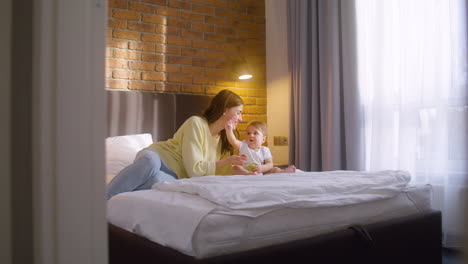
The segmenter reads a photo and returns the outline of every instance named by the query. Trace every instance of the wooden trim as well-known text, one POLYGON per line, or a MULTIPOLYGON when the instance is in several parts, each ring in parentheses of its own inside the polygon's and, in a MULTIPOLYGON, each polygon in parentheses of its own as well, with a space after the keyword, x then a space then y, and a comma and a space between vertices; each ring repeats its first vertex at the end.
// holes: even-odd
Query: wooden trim
POLYGON ((33 10, 32 5, 32 0, 12 2, 11 54, 11 70, 10 111, 10 154, 11 161, 10 165, 11 173, 10 184, 11 204, 12 208, 11 221, 12 227, 11 231, 12 259, 12 263, 31 263, 33 258, 33 238, 32 173, 32 108, 31 104, 32 100, 32 26, 33 22, 32 15, 33 10))
POLYGON ((11 155, 10 151, 11 133, 10 134, 11 126, 10 94, 12 89, 11 82, 11 38, 12 16, 12 0, 0 1, 0 33, 0 59, 0 78, 2 81, 2 96, 0 96, 0 120, 2 127, 0 130, 0 176, 0 210, 0 263, 8 264, 12 263, 12 247, 11 242, 12 236, 11 232, 12 228, 11 217, 12 217, 11 194, 10 185, 11 187, 11 155))

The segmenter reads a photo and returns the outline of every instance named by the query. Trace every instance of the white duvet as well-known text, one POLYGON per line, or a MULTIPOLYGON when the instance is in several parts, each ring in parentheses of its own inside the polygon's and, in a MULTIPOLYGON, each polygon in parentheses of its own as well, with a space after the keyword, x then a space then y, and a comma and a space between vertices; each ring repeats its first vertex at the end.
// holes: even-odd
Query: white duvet
POLYGON ((266 209, 281 207, 289 207, 296 208, 342 206, 394 197, 406 188, 410 180, 410 174, 405 171, 379 171, 369 172, 347 171, 329 171, 327 172, 306 172, 273 174, 261 176, 243 176, 239 175, 229 176, 206 176, 156 184, 152 188, 163 191, 177 192, 195 195, 205 199, 213 203, 231 210, 266 209))
POLYGON ((355 204, 394 197, 405 191, 410 179, 410 175, 403 171, 358 172, 350 171, 333 171, 331 172, 302 172, 291 174, 279 174, 259 176, 206 176, 197 178, 183 179, 172 182, 157 184, 150 190, 122 193, 113 197, 108 202, 107 211, 109 222, 120 227, 140 235, 160 244, 174 248, 186 254, 198 256, 193 248, 192 239, 194 232, 202 219, 209 214, 230 215, 255 218, 270 212, 288 207, 292 208, 334 207, 355 204))

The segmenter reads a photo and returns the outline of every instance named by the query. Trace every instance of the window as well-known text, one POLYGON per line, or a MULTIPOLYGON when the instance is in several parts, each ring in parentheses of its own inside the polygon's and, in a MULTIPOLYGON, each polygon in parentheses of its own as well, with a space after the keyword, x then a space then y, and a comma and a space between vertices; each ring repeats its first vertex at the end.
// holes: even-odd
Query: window
POLYGON ((433 207, 443 211, 444 241, 447 246, 455 246, 461 244, 462 216, 462 202, 467 192, 468 180, 468 108, 466 20, 466 2, 462 0, 394 0, 390 1, 356 0, 358 37, 359 82, 365 115, 366 169, 370 170, 387 169, 401 169, 410 171, 414 182, 433 184, 433 207))

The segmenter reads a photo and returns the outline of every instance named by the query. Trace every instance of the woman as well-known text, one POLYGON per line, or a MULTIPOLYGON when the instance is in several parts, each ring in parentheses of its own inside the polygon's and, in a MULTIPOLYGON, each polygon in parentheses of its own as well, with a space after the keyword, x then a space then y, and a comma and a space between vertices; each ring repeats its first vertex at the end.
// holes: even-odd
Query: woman
POLYGON ((232 165, 242 165, 246 160, 245 156, 232 155, 233 150, 227 139, 225 129, 225 122, 231 122, 237 125, 242 119, 243 100, 238 95, 228 90, 223 90, 214 97, 208 107, 201 116, 193 116, 186 120, 170 140, 161 142, 157 142, 142 150, 137 154, 134 162, 120 172, 107 186, 107 193, 108 199, 119 193, 139 190, 150 189, 153 184, 166 181, 172 181, 178 178, 184 178, 218 174, 226 174, 230 169, 232 165))

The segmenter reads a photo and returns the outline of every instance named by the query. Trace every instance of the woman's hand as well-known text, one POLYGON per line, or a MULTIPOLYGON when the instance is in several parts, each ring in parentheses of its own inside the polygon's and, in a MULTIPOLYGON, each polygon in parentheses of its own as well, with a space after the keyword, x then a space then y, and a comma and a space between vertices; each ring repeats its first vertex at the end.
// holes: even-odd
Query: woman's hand
POLYGON ((233 155, 227 158, 228 160, 229 158, 229 163, 232 165, 238 165, 242 166, 247 160, 247 156, 244 154, 242 155, 233 155))
POLYGON ((233 155, 221 160, 217 161, 216 164, 216 168, 220 168, 226 165, 238 165, 242 166, 247 160, 247 156, 243 154, 244 155, 233 155))

